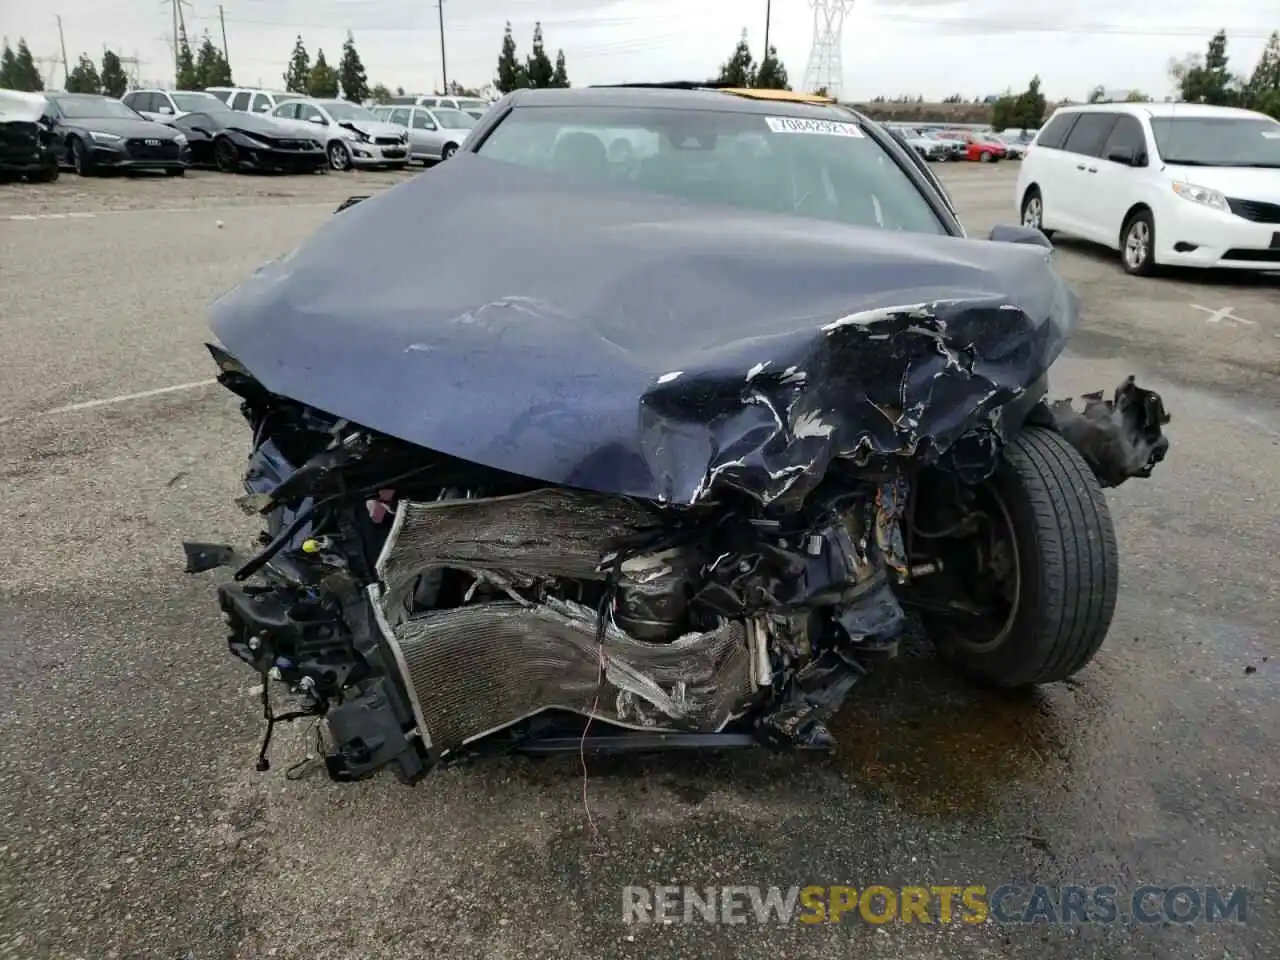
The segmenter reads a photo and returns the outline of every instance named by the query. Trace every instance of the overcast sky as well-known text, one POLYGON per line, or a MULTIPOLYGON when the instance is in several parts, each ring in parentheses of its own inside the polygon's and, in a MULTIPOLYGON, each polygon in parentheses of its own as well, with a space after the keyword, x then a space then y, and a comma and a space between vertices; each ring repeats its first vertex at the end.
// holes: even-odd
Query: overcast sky
MULTIPOLYGON (((843 95, 856 100, 910 93, 936 100, 955 91, 970 97, 1021 89, 1037 71, 1049 98, 1082 97, 1098 83, 1112 90, 1138 88, 1160 98, 1170 93, 1166 69, 1169 59, 1202 50, 1214 29, 1227 28, 1233 70, 1251 72, 1275 19, 1275 0, 1084 0, 1051 4, 1046 0, 861 0, 850 7, 843 30, 843 95)), ((706 79, 726 59, 744 27, 757 58, 763 42, 766 0, 444 0, 448 76, 474 87, 492 81, 504 22, 511 20, 521 55, 527 52, 534 22, 541 19, 550 53, 563 47, 573 84, 669 79, 706 79)), ((441 84, 440 34, 433 0, 223 0, 227 41, 235 79, 242 83, 278 86, 296 34, 301 33, 313 56, 318 47, 335 63, 347 30, 352 30, 371 82, 427 93, 441 84)), ((54 0, 49 4, 5 0, 0 25, 12 43, 24 35, 37 57, 53 56, 60 50, 56 16, 61 14, 67 55, 73 63, 82 50, 99 59, 104 45, 140 59, 143 82, 170 83, 172 76, 170 0, 54 0)), ((796 86, 803 78, 813 36, 813 15, 808 0, 773 0, 771 37, 796 86)), ((217 2, 193 0, 182 8, 194 43, 207 29, 220 44, 217 2)))

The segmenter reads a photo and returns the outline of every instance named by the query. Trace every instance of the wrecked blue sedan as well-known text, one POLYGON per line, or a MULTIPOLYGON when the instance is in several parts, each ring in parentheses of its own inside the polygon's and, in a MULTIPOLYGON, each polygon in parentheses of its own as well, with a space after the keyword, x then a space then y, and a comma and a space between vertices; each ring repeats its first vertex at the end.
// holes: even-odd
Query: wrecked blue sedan
POLYGON ((1077 322, 1077 300, 1053 270, 1049 242, 1034 229, 998 227, 989 239, 967 239, 942 188, 910 148, 864 117, 822 98, 680 87, 517 91, 492 108, 456 156, 412 181, 346 204, 307 242, 221 299, 212 310, 220 382, 240 397, 252 434, 242 502, 266 527, 254 548, 187 542, 188 570, 233 567, 234 580, 218 589, 232 653, 260 674, 267 729, 258 766, 266 770, 271 727, 281 719, 320 715, 327 769, 336 780, 362 779, 385 767, 412 783, 437 764, 489 749, 590 751, 743 745, 830 748, 829 718, 874 663, 893 654, 908 622, 921 624, 945 656, 976 681, 1007 687, 1060 681, 1086 666, 1105 638, 1117 599, 1118 553, 1103 489, 1148 474, 1167 451, 1161 398, 1129 381, 1077 408, 1047 401, 1047 376, 1077 322))

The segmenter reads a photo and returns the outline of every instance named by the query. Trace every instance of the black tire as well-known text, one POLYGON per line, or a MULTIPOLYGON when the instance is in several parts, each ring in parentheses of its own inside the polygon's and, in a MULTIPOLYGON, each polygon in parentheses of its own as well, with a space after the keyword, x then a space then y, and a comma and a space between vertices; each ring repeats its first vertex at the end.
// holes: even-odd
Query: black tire
POLYGON ((979 157, 979 161, 983 163, 991 163, 995 161, 995 157, 994 154, 988 151, 981 151, 979 157))
POLYGON ((36 172, 29 175, 29 179, 33 182, 49 183, 57 180, 60 173, 58 163, 54 161, 45 166, 42 170, 36 172))
POLYGON ((972 678, 991 687, 1014 688, 1065 680, 1089 664, 1107 636, 1117 602, 1119 575, 1118 549, 1113 524, 1101 485, 1079 453, 1056 430, 1028 426, 1007 446, 992 484, 1011 521, 1016 546, 1019 583, 1017 607, 1005 629, 990 643, 978 648, 949 635, 942 652, 972 678))
POLYGON ((1044 202, 1041 192, 1038 187, 1032 186, 1025 194, 1020 212, 1020 221, 1023 226, 1031 226, 1040 230, 1047 238, 1052 239, 1054 231, 1045 229, 1043 223, 1044 202), (1029 218, 1036 222, 1028 222, 1029 218))
POLYGON ((215 168, 220 172, 227 173, 236 173, 239 168, 239 161, 238 148, 228 137, 220 137, 214 141, 213 148, 215 168))
POLYGON ((1154 252, 1156 236, 1153 218, 1148 210, 1137 210, 1126 220, 1120 235, 1120 257, 1122 266, 1126 273, 1137 276, 1151 276, 1156 272, 1157 266, 1154 260, 1154 252), (1134 248, 1130 249, 1130 244, 1134 244, 1134 248))
POLYGON ((447 160, 455 154, 458 148, 457 144, 448 143, 442 148, 441 157, 441 161, 447 160))
POLYGON ((72 165, 78 175, 83 177, 95 175, 96 171, 91 155, 81 139, 76 137, 71 140, 69 147, 72 165))
POLYGON ((165 174, 169 177, 185 177, 185 168, 167 168, 165 174))

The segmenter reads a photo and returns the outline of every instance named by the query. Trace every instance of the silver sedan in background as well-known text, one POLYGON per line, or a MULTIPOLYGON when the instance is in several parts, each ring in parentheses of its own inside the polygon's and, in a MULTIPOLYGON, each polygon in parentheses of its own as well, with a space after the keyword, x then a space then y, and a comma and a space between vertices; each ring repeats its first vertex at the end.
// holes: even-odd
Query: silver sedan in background
POLYGON ((420 106, 380 106, 373 108, 373 113, 380 119, 408 129, 410 134, 410 160, 428 164, 447 159, 455 153, 477 122, 477 118, 464 111, 448 108, 431 108, 420 106))

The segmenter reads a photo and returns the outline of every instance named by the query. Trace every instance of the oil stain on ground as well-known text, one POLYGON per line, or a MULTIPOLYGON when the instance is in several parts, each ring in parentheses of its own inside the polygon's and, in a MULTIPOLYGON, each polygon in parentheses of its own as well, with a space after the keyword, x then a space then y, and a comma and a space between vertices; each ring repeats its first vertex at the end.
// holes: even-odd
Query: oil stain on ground
POLYGON ((850 778, 885 794, 914 813, 939 816, 999 812, 1011 790, 1027 787, 1045 789, 1069 767, 1069 729, 1079 721, 1080 705, 1069 686, 1021 693, 994 693, 971 686, 940 661, 912 656, 888 664, 870 676, 831 724, 840 745, 836 763, 850 778))

